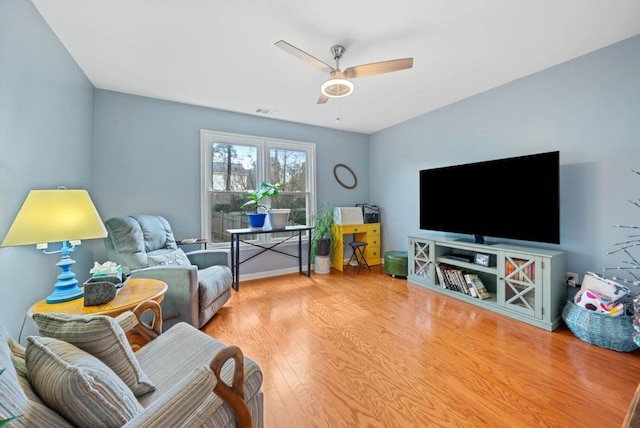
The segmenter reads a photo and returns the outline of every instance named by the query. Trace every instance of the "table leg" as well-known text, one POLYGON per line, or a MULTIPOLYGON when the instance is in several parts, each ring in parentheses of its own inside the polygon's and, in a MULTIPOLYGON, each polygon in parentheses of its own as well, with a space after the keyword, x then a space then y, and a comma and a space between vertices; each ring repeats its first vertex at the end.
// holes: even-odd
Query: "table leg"
POLYGON ((309 251, 307 261, 307 271, 305 272, 303 271, 302 266, 302 231, 299 231, 298 235, 299 239, 298 246, 299 271, 302 274, 308 277, 310 277, 310 246, 309 244, 308 251, 309 251))
POLYGON ((308 237, 309 237, 308 241, 308 245, 307 264, 307 276, 311 277, 310 276, 310 275, 311 255, 311 241, 312 235, 311 237, 311 233, 309 230, 308 237))
POLYGON ((301 235, 301 231, 298 231, 298 255, 299 269, 299 273, 303 273, 302 266, 302 248, 301 235))
POLYGON ((239 235, 235 234, 231 234, 231 242, 232 264, 232 272, 233 282, 232 286, 235 290, 239 290, 239 235))

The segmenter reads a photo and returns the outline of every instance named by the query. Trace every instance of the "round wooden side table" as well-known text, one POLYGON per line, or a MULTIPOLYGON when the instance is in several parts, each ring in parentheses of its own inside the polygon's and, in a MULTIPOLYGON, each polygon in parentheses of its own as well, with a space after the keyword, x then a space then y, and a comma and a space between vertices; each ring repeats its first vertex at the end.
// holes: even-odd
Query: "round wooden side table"
POLYGON ((29 310, 28 314, 30 318, 33 313, 61 313, 79 315, 106 315, 114 317, 126 311, 134 308, 139 304, 147 300, 154 300, 159 303, 163 300, 167 287, 166 283, 157 279, 139 278, 129 278, 112 301, 102 305, 90 306, 84 306, 84 299, 82 298, 60 303, 46 303, 45 299, 35 303, 29 310))

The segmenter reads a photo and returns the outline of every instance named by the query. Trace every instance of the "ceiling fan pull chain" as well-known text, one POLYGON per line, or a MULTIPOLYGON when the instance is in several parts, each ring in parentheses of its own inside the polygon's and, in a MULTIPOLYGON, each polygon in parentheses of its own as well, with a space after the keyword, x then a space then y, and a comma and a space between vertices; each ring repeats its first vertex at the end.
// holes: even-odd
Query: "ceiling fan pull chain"
POLYGON ((336 102, 336 124, 339 124, 341 119, 339 113, 339 100, 337 97, 336 102))

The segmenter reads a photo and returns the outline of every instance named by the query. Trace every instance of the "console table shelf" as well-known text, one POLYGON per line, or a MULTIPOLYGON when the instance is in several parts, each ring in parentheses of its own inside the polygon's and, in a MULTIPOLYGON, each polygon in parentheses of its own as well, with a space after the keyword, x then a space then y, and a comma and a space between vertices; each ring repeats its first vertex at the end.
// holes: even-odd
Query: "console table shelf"
POLYGON ((566 258, 564 252, 554 250, 503 244, 486 245, 446 239, 425 234, 409 235, 408 281, 444 294, 550 331, 558 327, 562 323, 561 314, 566 301, 566 287, 564 281, 566 258), (445 268, 462 273, 477 274, 491 294, 490 298, 482 300, 465 293, 447 288, 438 275, 435 267, 439 264, 445 268), (477 253, 483 255, 489 262, 488 267, 465 260, 474 260, 477 253))

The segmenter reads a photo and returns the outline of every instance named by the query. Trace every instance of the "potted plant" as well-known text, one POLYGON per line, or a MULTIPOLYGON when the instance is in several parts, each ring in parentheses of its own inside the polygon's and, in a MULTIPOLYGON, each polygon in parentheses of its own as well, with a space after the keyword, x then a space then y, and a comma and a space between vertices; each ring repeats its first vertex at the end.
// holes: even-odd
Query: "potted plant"
POLYGON ((311 252, 315 262, 315 269, 316 273, 329 273, 334 248, 337 241, 334 237, 332 227, 334 223, 334 218, 333 207, 329 206, 324 206, 313 215, 312 219, 314 226, 311 238, 311 252))
POLYGON ((272 229, 282 229, 286 226, 290 209, 271 209, 261 202, 265 198, 277 197, 281 188, 284 184, 281 182, 273 184, 263 181, 255 191, 249 192, 249 200, 242 205, 243 207, 252 205, 256 206, 256 213, 248 213, 250 227, 255 228, 263 228, 267 213, 270 218, 270 225, 272 229), (259 207, 267 212, 258 212, 259 207))

